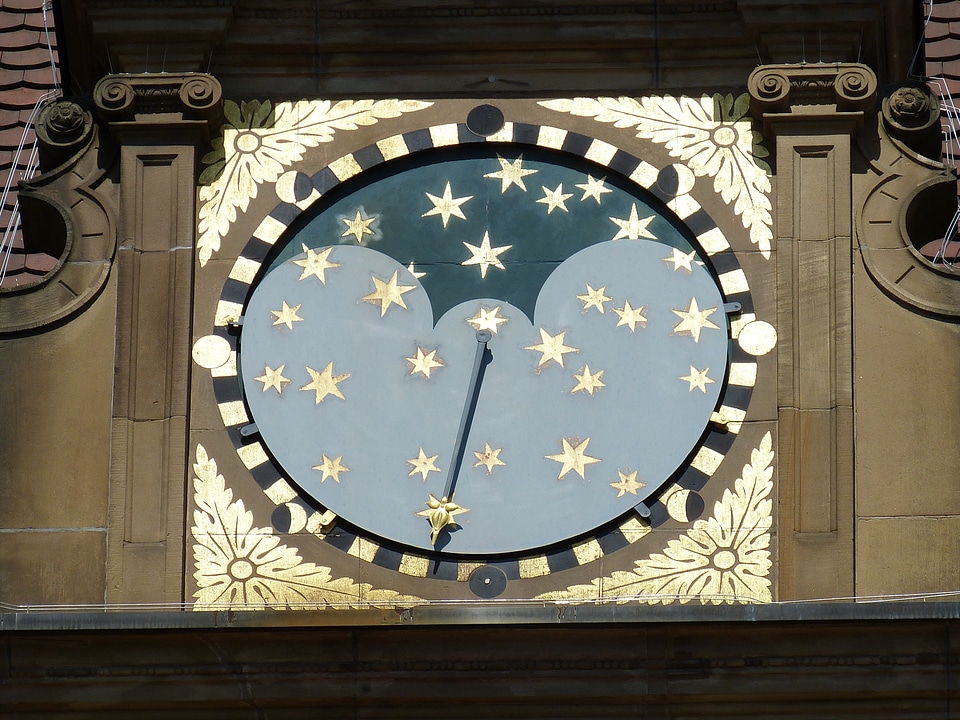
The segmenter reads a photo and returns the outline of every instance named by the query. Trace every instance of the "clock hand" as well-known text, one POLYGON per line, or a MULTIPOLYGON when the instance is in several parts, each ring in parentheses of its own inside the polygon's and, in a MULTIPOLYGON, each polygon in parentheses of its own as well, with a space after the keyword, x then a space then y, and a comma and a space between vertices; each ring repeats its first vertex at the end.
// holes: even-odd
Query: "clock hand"
POLYGON ((454 446, 454 450, 441 499, 445 502, 452 500, 455 484, 463 458, 468 427, 475 408, 483 375, 484 356, 487 351, 487 344, 493 336, 489 330, 481 330, 476 333, 477 346, 468 389, 454 446))

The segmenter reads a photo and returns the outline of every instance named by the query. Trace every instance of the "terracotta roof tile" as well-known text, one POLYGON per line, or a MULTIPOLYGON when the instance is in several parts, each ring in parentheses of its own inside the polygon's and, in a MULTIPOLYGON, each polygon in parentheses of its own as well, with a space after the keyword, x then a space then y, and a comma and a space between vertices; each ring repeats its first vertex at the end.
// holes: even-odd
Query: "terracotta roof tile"
POLYGON ((3 0, 3 12, 15 12, 38 13, 43 4, 42 0, 3 0))

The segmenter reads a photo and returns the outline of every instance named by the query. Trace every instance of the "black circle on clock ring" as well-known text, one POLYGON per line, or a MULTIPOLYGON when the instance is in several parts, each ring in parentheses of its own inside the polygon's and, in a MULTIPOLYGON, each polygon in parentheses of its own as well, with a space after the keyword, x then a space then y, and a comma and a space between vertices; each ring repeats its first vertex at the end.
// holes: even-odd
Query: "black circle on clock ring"
POLYGON ((488 136, 496 133, 503 128, 505 121, 504 115, 497 107, 487 104, 483 104, 475 107, 469 112, 466 121, 467 128, 472 132, 481 136, 488 136))
POLYGON ((469 578, 469 587, 473 594, 480 598, 487 599, 493 598, 499 596, 506 588, 507 582, 507 578, 504 572, 498 568, 489 565, 478 568, 472 572, 469 578))

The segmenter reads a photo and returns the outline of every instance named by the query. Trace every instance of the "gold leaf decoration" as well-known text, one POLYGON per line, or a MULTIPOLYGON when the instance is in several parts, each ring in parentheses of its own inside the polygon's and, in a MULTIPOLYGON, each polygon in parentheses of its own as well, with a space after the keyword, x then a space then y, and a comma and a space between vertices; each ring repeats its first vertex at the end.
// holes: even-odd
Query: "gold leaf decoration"
POLYGON ((751 242, 769 259, 772 235, 771 203, 768 196, 771 189, 766 163, 757 159, 768 155, 768 151, 760 145, 760 134, 752 129, 752 123, 748 117, 749 97, 745 94, 735 100, 730 96, 704 96, 698 100, 690 97, 611 97, 560 99, 539 102, 546 108, 611 124, 618 128, 635 128, 639 137, 663 145, 671 155, 686 163, 697 176, 712 178, 714 190, 728 205, 732 203, 734 210, 750 233, 751 242))
POLYGON ((197 444, 194 485, 196 507, 191 531, 194 541, 193 550, 197 588, 194 610, 225 609, 382 608, 407 607, 424 602, 419 598, 403 595, 391 590, 375 589, 369 584, 355 582, 348 577, 332 578, 330 568, 303 561, 296 549, 282 544, 271 528, 253 528, 253 514, 246 510, 242 500, 233 501, 232 489, 227 488, 214 459, 209 457, 204 447, 197 444))
POLYGON ((638 561, 632 571, 620 571, 595 579, 591 584, 571 586, 564 590, 542 594, 537 599, 559 601, 609 601, 621 604, 635 601, 651 604, 687 603, 693 600, 709 604, 759 603, 772 601, 771 583, 767 576, 772 566, 769 549, 772 523, 773 453, 771 433, 767 432, 752 453, 750 463, 744 466, 742 476, 735 481, 733 493, 728 487, 715 505, 713 516, 707 520, 699 520, 683 535, 669 541, 665 550, 638 561))
POLYGON ((380 119, 392 118, 429 107, 433 103, 411 100, 386 99, 382 100, 342 100, 334 103, 328 100, 282 102, 274 106, 269 102, 250 101, 239 104, 228 100, 224 103, 225 122, 221 136, 212 140, 213 150, 201 160, 207 166, 200 176, 198 258, 202 267, 220 247, 220 242, 239 212, 245 212, 251 200, 257 197, 259 186, 264 183, 275 183, 284 171, 301 160, 306 149, 333 140, 336 130, 344 131, 375 124, 380 119))

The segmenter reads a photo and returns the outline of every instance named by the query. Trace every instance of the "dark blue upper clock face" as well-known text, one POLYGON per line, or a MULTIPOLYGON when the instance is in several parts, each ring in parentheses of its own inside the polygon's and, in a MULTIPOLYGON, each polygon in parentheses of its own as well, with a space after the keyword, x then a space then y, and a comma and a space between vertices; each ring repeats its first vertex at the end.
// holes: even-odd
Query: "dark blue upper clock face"
POLYGON ((329 203, 291 238, 249 298, 241 337, 240 372, 249 408, 264 440, 294 483, 345 520, 383 538, 426 551, 482 556, 529 551, 583 535, 623 515, 658 489, 683 464, 701 436, 718 401, 726 371, 728 331, 722 296, 713 277, 673 221, 655 210, 639 189, 558 161, 553 155, 492 149, 487 155, 460 156, 384 175, 329 203), (478 356, 478 330, 487 343, 478 356))

